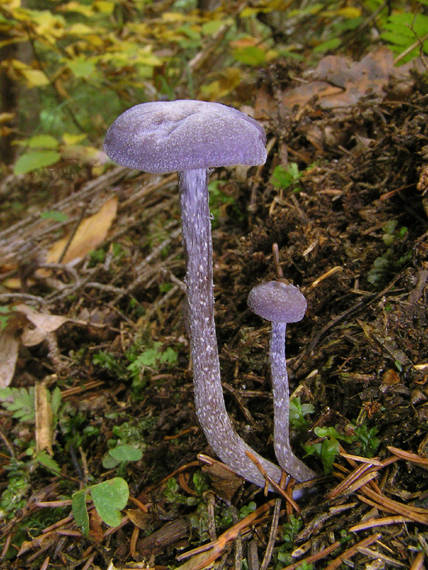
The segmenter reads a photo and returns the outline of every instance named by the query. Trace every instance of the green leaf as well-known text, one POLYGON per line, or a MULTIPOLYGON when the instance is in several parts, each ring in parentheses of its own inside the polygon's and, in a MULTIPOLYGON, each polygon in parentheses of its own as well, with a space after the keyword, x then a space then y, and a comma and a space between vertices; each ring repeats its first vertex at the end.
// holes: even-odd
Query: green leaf
POLYGON ((285 189, 292 185, 296 183, 303 174, 299 171, 297 163, 292 162, 288 164, 287 168, 285 168, 281 165, 276 166, 271 176, 270 181, 275 188, 281 188, 285 189))
POLYGON ((264 64, 266 61, 266 54, 264 50, 256 46, 249 46, 237 49, 233 51, 233 57, 239 62, 247 65, 256 66, 264 64))
POLYGON ((129 490, 126 482, 123 478, 117 477, 93 486, 90 489, 92 498, 96 509, 99 515, 104 522, 110 526, 114 527, 119 525, 121 521, 121 517, 120 510, 126 506, 129 496, 129 490))
POLYGON ((22 422, 27 422, 31 423, 35 421, 34 398, 34 388, 30 387, 29 389, 23 388, 0 388, 0 401, 2 401, 2 406, 9 411, 13 412, 12 417, 21 421, 22 422))
POLYGON ((4 330, 6 327, 9 321, 13 308, 9 306, 0 306, 0 331, 4 330))
POLYGON ((69 68, 73 74, 76 78, 88 78, 96 73, 96 67, 95 62, 84 58, 78 58, 67 63, 69 68))
POLYGON ((315 53, 323 53, 329 51, 334 50, 340 46, 341 42, 342 41, 338 38, 333 38, 329 40, 320 44, 313 49, 314 54, 315 53))
POLYGON ((219 31, 224 25, 229 24, 230 26, 231 21, 221 20, 213 20, 207 22, 203 24, 201 29, 203 34, 206 35, 213 35, 219 31))
POLYGON ((77 524, 81 529, 84 535, 88 537, 89 531, 89 518, 86 506, 86 490, 80 490, 72 495, 72 512, 75 520, 77 524))
POLYGON ((28 148, 45 149, 56 149, 59 144, 56 138, 50 135, 43 134, 41 135, 37 135, 30 138, 27 142, 28 148))
POLYGON ((118 461, 112 457, 108 452, 103 458, 102 461, 102 465, 104 469, 108 470, 116 468, 120 463, 120 461, 118 461))
POLYGON ((51 395, 51 407, 53 415, 56 417, 58 414, 62 399, 61 392, 59 386, 55 387, 51 395))
POLYGON ((45 451, 41 451, 37 453, 35 457, 36 461, 49 470, 55 473, 56 474, 60 473, 61 471, 59 464, 45 451))
POLYGON ((331 471, 334 460, 339 451, 339 444, 337 440, 333 439, 325 439, 321 445, 321 458, 323 466, 324 472, 328 473, 331 471))
POLYGON ((139 461, 142 457, 142 451, 135 447, 127 444, 123 444, 117 446, 109 451, 110 456, 112 456, 115 460, 119 462, 130 461, 139 461))
POLYGON ((159 350, 161 346, 161 342, 155 342, 153 347, 146 350, 135 359, 127 368, 132 374, 138 374, 142 367, 154 367, 158 364, 174 364, 177 360, 177 352, 169 346, 163 353, 159 350))
POLYGON ((21 174, 25 174, 56 163, 60 160, 61 156, 58 152, 51 150, 34 150, 36 151, 31 151, 24 154, 17 160, 14 166, 14 174, 18 175, 21 174))
POLYGON ((58 211, 48 211, 40 213, 40 218, 43 219, 50 220, 58 222, 64 222, 68 220, 68 215, 62 212, 58 211))
POLYGON ((305 418, 305 416, 314 413, 314 406, 311 404, 302 404, 299 397, 290 399, 290 408, 289 412, 290 418, 290 423, 294 428, 301 429, 307 427, 308 423, 305 418))

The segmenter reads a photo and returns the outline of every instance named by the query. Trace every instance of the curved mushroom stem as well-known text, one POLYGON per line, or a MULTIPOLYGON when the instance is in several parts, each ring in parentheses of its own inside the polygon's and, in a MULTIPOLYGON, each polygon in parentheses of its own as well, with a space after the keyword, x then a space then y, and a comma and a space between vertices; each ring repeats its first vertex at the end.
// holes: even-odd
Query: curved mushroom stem
POLYGON ((280 468, 257 454, 235 431, 226 410, 222 388, 214 315, 213 277, 211 227, 208 200, 207 173, 205 169, 184 171, 180 173, 180 193, 184 243, 187 257, 187 270, 186 277, 188 312, 194 380, 195 403, 198 419, 210 446, 219 458, 239 475, 261 487, 265 486, 265 478, 246 454, 247 450, 258 460, 263 468, 272 479, 279 483, 281 476, 280 468))
POLYGON ((299 481, 304 481, 316 477, 316 474, 299 459, 294 454, 291 448, 289 437, 289 390, 285 348, 286 330, 286 323, 272 322, 272 327, 270 341, 270 358, 274 408, 274 447, 277 458, 280 465, 286 472, 299 481))

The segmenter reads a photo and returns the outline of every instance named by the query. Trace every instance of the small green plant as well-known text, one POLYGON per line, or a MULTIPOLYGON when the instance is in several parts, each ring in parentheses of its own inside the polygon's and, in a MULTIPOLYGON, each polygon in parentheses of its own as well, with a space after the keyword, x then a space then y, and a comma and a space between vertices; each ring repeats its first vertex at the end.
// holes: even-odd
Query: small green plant
POLYGON ((224 181, 219 180, 215 180, 210 182, 208 186, 209 192, 209 202, 212 219, 212 227, 215 228, 219 225, 222 214, 222 210, 228 205, 233 205, 232 212, 234 220, 238 220, 242 219, 242 213, 239 209, 236 204, 235 198, 224 191, 226 184, 224 181))
POLYGON ((126 370, 126 367, 120 359, 111 353, 106 351, 99 351, 94 353, 92 357, 92 363, 108 372, 112 376, 118 379, 126 380, 129 376, 126 370))
POLYGON ((93 267, 104 262, 106 258, 106 251, 102 248, 97 248, 99 249, 92 250, 89 255, 89 263, 90 267, 93 267))
POLYGON ((251 501, 247 504, 242 506, 239 511, 239 519, 243 519, 244 518, 256 510, 257 506, 257 504, 253 501, 251 501))
POLYGON ((46 211, 41 213, 40 216, 41 219, 49 220, 57 222, 65 222, 69 219, 67 214, 60 211, 52 210, 50 211, 46 211))
POLYGON ((402 268, 411 258, 411 251, 406 252, 400 256, 399 250, 403 248, 408 232, 408 228, 404 226, 398 227, 398 220, 391 220, 384 224, 382 239, 387 248, 385 253, 375 259, 368 273, 367 280, 373 285, 381 285, 392 271, 402 268))
POLYGON ((293 192, 298 192, 302 189, 297 185, 303 173, 299 171, 298 164, 291 161, 286 168, 281 165, 276 166, 274 170, 270 179, 271 184, 277 189, 286 189, 293 186, 293 192))
POLYGON ((295 539, 299 532, 303 526, 302 520, 295 517, 291 515, 288 521, 283 525, 282 530, 282 543, 278 549, 277 558, 278 562, 282 564, 276 567, 278 568, 282 568, 284 564, 290 564, 292 561, 291 553, 295 539))
POLYGON ((334 461, 339 451, 339 441, 350 443, 354 440, 354 436, 346 436, 338 432, 335 427, 316 427, 313 432, 323 441, 304 446, 307 454, 310 455, 316 455, 321 459, 324 471, 326 474, 330 472, 334 461))
POLYGON ((360 447, 359 454, 363 456, 370 457, 374 456, 380 444, 381 440, 377 437, 378 429, 376 426, 370 428, 365 424, 362 424, 354 429, 360 447))
POLYGON ((167 501, 172 504, 179 505, 195 506, 201 502, 203 492, 207 490, 208 487, 205 479, 200 472, 196 471, 192 476, 192 480, 194 488, 197 493, 197 496, 191 496, 185 495, 180 492, 180 487, 176 479, 172 476, 167 482, 164 491, 164 495, 167 501))
POLYGON ((7 306, 0 306, 0 332, 5 329, 9 321, 12 310, 13 312, 13 307, 7 306))
POLYGON ((125 467, 128 462, 138 461, 143 457, 143 452, 139 449, 135 447, 128 444, 121 444, 109 450, 102 460, 102 464, 105 469, 111 469, 120 466, 125 467))
POLYGON ((314 413, 314 406, 311 404, 307 404, 301 403, 300 397, 290 399, 290 412, 289 417, 291 426, 296 429, 300 430, 304 429, 308 427, 309 423, 305 417, 306 416, 314 413))
POLYGON ((119 525, 121 521, 121 510, 126 506, 129 496, 129 490, 127 482, 122 477, 116 477, 78 491, 72 495, 72 511, 76 522, 86 537, 89 533, 89 518, 87 508, 87 501, 90 495, 97 512, 102 520, 108 525, 114 527, 119 525))
POLYGON ((419 56, 423 53, 428 54, 428 16, 422 13, 418 14, 407 12, 399 12, 391 14, 383 25, 384 30, 381 34, 381 38, 387 42, 392 50, 398 54, 404 54, 400 60, 402 64, 419 56))
POLYGON ((0 388, 0 401, 2 406, 7 410, 11 412, 14 419, 24 422, 34 423, 35 419, 34 391, 34 387, 26 388, 8 388, 0 388))
POLYGON ((177 352, 172 347, 168 347, 164 350, 161 349, 163 343, 155 342, 152 347, 144 349, 142 353, 136 354, 135 348, 132 350, 128 351, 126 355, 130 363, 126 369, 129 372, 135 387, 143 383, 143 376, 145 368, 149 368, 151 369, 160 367, 162 365, 167 365, 172 366, 177 362, 178 356, 177 352))
POLYGON ((36 469, 41 467, 46 469, 56 475, 60 474, 61 469, 58 463, 45 450, 36 451, 33 441, 29 445, 20 456, 20 460, 12 456, 9 461, 3 468, 7 475, 7 486, 0 496, 0 520, 14 515, 18 509, 23 508, 28 499, 27 493, 31 488, 31 475, 36 469))
POLYGON ((30 487, 30 474, 27 465, 24 461, 11 457, 11 458, 8 464, 4 466, 4 469, 7 474, 7 486, 2 493, 0 499, 0 520, 3 520, 8 517, 13 515, 17 510, 23 507, 27 501, 27 492, 30 487))

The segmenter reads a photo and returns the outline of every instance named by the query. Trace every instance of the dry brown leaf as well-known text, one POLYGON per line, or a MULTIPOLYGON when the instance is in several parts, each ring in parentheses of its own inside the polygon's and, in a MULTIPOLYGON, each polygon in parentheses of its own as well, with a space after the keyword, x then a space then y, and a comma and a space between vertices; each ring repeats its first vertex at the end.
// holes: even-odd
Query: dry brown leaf
MULTIPOLYGON (((330 109, 338 107, 348 107, 354 105, 364 97, 371 96, 383 97, 384 89, 392 78, 401 84, 408 83, 407 89, 411 87, 411 79, 410 72, 412 67, 408 65, 398 68, 394 66, 394 60, 392 52, 386 48, 380 48, 368 54, 358 62, 344 56, 328 55, 319 62, 316 68, 306 75, 304 83, 285 90, 282 95, 281 102, 286 109, 303 108, 312 100, 316 99, 319 106, 323 109, 330 109)), ((257 96, 256 111, 263 116, 271 114, 270 109, 276 104, 271 95, 263 90, 257 96)))
POLYGON ((36 382, 35 387, 35 428, 36 450, 39 451, 46 450, 49 454, 53 455, 52 442, 52 411, 48 396, 48 392, 46 384, 46 379, 40 382, 36 382))
MULTIPOLYGON (((118 198, 114 196, 104 203, 102 207, 97 213, 82 220, 72 240, 62 261, 64 264, 84 257, 90 252, 98 247, 105 239, 109 229, 116 215, 118 198)), ((46 263, 58 263, 59 260, 69 240, 69 235, 54 243, 47 255, 46 263)))
POLYGON ((0 334, 0 389, 9 386, 14 374, 18 353, 19 345, 19 341, 13 332, 4 329, 0 334))
POLYGON ((66 317, 37 312, 32 308, 26 305, 16 305, 15 310, 25 315, 27 319, 27 325, 24 329, 21 338, 22 342, 24 346, 34 346, 41 343, 49 333, 54 332, 68 320, 66 317), (29 328, 30 322, 35 328, 29 328))

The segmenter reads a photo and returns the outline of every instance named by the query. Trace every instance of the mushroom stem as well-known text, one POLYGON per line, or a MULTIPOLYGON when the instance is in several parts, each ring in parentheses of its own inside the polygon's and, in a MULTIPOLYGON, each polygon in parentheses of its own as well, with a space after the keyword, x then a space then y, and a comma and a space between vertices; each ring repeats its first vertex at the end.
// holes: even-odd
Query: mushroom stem
POLYGON ((187 289, 188 317, 190 329, 191 352, 193 364, 195 403, 197 416, 209 444, 218 457, 239 475, 261 487, 265 486, 266 481, 259 470, 246 454, 247 450, 253 455, 272 479, 279 483, 281 472, 280 468, 257 454, 235 431, 226 410, 222 388, 214 316, 212 249, 211 230, 207 183, 207 171, 202 169, 184 171, 180 173, 180 193, 184 243, 187 259, 186 285, 187 289))
POLYGON ((291 447, 289 439, 289 412, 290 414, 288 376, 286 364, 286 353, 285 349, 286 329, 286 322, 272 322, 270 342, 270 358, 274 408, 274 447, 276 456, 281 467, 289 474, 299 481, 305 481, 313 478, 317 475, 299 459, 294 454, 291 447))

